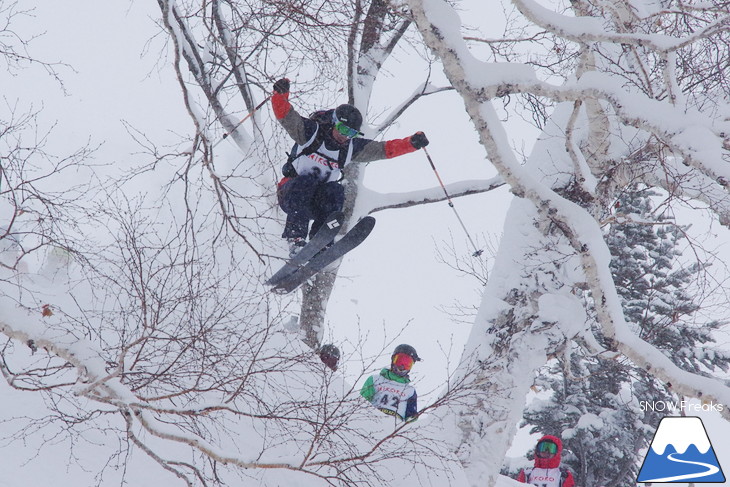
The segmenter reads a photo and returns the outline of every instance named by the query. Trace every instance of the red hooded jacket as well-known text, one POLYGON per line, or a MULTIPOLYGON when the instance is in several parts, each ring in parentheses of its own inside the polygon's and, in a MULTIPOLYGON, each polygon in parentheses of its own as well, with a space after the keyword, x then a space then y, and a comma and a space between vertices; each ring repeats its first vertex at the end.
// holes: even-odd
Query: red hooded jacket
POLYGON ((545 440, 554 442, 557 446, 557 454, 549 458, 540 458, 535 451, 534 465, 534 469, 521 470, 518 475, 517 480, 522 483, 532 483, 540 487, 549 487, 549 485, 541 481, 536 481, 535 479, 531 482, 530 477, 533 473, 535 469, 546 469, 545 477, 560 477, 558 487, 574 487, 575 483, 572 473, 565 468, 561 468, 561 456, 563 448, 562 441, 557 437, 550 435, 544 435, 537 443, 545 440), (551 475, 547 475, 549 470, 555 470, 549 474, 551 475))

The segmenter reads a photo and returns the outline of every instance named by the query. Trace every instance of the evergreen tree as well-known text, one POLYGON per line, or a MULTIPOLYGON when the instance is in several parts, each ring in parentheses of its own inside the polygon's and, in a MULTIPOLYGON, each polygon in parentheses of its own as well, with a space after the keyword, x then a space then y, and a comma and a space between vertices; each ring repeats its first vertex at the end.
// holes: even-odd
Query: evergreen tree
MULTIPOLYGON (((532 425, 532 432, 561 436, 565 446, 563 460, 575 473, 577 485, 614 487, 633 486, 642 461, 641 453, 648 445, 664 412, 642 411, 639 401, 678 401, 670 385, 661 383, 623 357, 592 355, 576 342, 566 357, 552 361, 537 378, 537 388, 551 392, 549 399, 533 401, 524 416, 525 424, 532 425)), ((727 370, 729 354, 708 348, 714 341, 712 333, 721 323, 717 321, 695 324, 692 319, 700 307, 693 298, 690 287, 701 267, 698 263, 684 267, 678 261, 684 235, 680 228, 652 216, 651 190, 633 187, 628 189, 616 204, 627 220, 612 225, 606 237, 612 256, 611 266, 615 283, 623 302, 624 316, 639 336, 664 351, 673 361, 686 370, 701 373, 716 369, 727 370)), ((599 341, 609 350, 611 345, 594 329, 599 341)))

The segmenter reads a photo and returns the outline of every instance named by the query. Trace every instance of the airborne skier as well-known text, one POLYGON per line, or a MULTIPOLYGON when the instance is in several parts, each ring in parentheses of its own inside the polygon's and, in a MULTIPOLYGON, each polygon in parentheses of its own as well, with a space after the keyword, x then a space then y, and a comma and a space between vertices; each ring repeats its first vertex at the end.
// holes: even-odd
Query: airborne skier
POLYGON ((381 142, 363 138, 360 130, 363 120, 361 113, 352 105, 344 104, 332 109, 314 113, 311 118, 302 117, 288 102, 290 83, 288 79, 282 78, 273 85, 272 106, 276 118, 296 143, 283 170, 283 178, 278 185, 279 206, 288 215, 282 237, 287 239, 292 256, 305 245, 308 233, 311 238, 323 224, 328 215, 336 211, 341 211, 344 203, 344 189, 340 182, 344 166, 351 162, 366 162, 391 158, 415 151, 428 145, 429 141, 423 132, 418 132, 409 137, 381 142))

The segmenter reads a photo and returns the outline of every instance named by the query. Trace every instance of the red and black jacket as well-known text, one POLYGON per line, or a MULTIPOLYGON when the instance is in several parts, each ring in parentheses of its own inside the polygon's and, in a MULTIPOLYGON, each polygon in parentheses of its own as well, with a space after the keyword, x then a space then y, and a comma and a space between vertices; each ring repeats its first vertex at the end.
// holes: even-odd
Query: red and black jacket
MULTIPOLYGON (((297 113, 288 100, 288 93, 281 93, 275 92, 271 97, 273 111, 277 119, 297 144, 304 145, 313 137, 318 128, 318 123, 297 113)), ((397 157, 418 150, 411 144, 411 137, 384 141, 376 141, 364 138, 349 139, 348 144, 352 144, 351 162, 366 162, 397 157)), ((329 150, 347 150, 349 145, 340 146, 330 135, 331 127, 323 126, 323 142, 329 150)))

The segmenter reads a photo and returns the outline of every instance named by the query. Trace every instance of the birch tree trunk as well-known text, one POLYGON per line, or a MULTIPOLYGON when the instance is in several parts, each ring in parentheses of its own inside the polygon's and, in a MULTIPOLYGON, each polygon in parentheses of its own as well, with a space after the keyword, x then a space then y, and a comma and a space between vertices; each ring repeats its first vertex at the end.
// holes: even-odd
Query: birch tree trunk
MULTIPOLYGON (((606 209, 605 205, 629 178, 640 178, 666 188, 656 173, 638 165, 651 159, 652 136, 678 151, 686 162, 715 183, 719 196, 712 201, 723 221, 727 200, 723 166, 704 158, 676 140, 677 132, 661 130, 662 123, 650 113, 632 110, 643 104, 659 107, 654 97, 632 98, 632 90, 607 82, 594 92, 596 64, 590 41, 612 38, 610 33, 581 30, 571 17, 561 17, 530 0, 514 0, 515 6, 531 21, 578 44, 582 51, 576 74, 559 87, 538 80, 535 71, 525 64, 488 63, 477 58, 463 41, 461 19, 452 7, 438 0, 412 0, 408 3, 425 42, 442 61, 445 73, 461 97, 489 158, 514 193, 499 251, 462 362, 476 361, 482 366, 473 379, 475 395, 442 419, 460 432, 454 446, 473 486, 494 485, 522 414, 525 398, 537 370, 552 355, 564 352, 574 337, 591 333, 587 326, 587 312, 595 313, 604 333, 616 341, 616 349, 640 366, 693 397, 729 397, 730 391, 720 382, 687 374, 628 330, 608 266, 610 257, 597 220, 606 209), (491 103, 495 99, 521 93, 543 96, 559 103, 550 117, 525 166, 521 166, 511 148, 503 124, 491 103), (608 139, 628 126, 650 133, 639 160, 627 171, 608 154, 608 139), (610 120, 605 107, 610 107, 613 115, 610 120), (635 116, 625 116, 628 106, 635 116)), ((666 90, 677 92, 672 71, 664 76, 666 90)), ((723 147, 724 131, 711 140, 715 147, 723 147)), ((575 3, 578 15, 588 11, 586 3, 575 3)), ((637 54, 636 65, 646 62, 637 54)), ((691 193, 691 184, 681 187, 691 193)))

